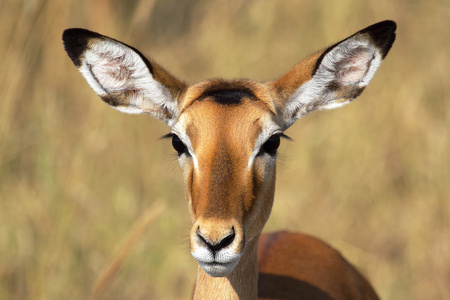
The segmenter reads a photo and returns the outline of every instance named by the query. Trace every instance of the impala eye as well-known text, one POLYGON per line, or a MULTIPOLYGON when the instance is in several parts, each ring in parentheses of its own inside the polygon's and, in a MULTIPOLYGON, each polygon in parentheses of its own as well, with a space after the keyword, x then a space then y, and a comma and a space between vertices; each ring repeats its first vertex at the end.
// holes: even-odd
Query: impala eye
POLYGON ((172 144, 173 148, 177 151, 178 155, 179 156, 180 156, 184 153, 187 153, 187 148, 185 145, 177 135, 172 135, 172 144))
POLYGON ((272 156, 274 156, 276 153, 280 145, 280 135, 278 134, 276 134, 272 136, 262 145, 260 152, 260 154, 266 153, 272 156))

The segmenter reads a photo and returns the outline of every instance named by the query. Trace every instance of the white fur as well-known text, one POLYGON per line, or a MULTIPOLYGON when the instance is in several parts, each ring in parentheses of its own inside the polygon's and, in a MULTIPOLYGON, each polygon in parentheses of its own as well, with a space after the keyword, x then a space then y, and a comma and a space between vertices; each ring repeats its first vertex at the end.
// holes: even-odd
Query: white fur
MULTIPOLYGON (((156 117, 162 119, 164 114, 158 114, 158 109, 165 108, 174 113, 177 109, 177 105, 167 89, 154 79, 145 63, 137 53, 128 47, 120 43, 109 40, 94 40, 89 43, 89 49, 84 52, 84 59, 79 69, 82 74, 97 94, 104 96, 114 93, 124 93, 130 91, 128 101, 125 105, 114 107, 124 113, 138 114, 148 112, 152 113, 156 117)), ((172 120, 163 120, 170 124, 172 120)))
MULTIPOLYGON (((186 128, 185 126, 186 122, 183 117, 185 115, 181 115, 179 120, 172 127, 172 133, 177 135, 187 148, 193 160, 194 166, 196 171, 199 172, 198 165, 198 160, 192 146, 191 140, 190 139, 186 132, 186 128)), ((183 164, 181 160, 186 158, 183 157, 179 157, 179 164, 183 164)))
POLYGON ((326 54, 313 78, 298 88, 294 95, 287 101, 286 108, 287 126, 292 125, 296 118, 300 118, 310 112, 311 106, 315 109, 333 109, 349 103, 352 99, 345 101, 339 99, 339 95, 334 91, 326 88, 333 82, 337 82, 343 86, 353 86, 357 88, 363 88, 368 85, 382 61, 382 56, 378 48, 367 39, 363 37, 356 37, 343 41, 326 54), (295 116, 292 115, 297 111, 295 116))
POLYGON ((282 129, 280 128, 278 124, 271 122, 266 122, 268 123, 256 139, 254 148, 251 156, 248 162, 247 167, 247 171, 250 171, 252 168, 254 160, 261 150, 262 145, 273 135, 282 133, 282 129))
POLYGON ((238 263, 242 256, 245 251, 245 246, 242 252, 237 252, 236 247, 240 246, 236 243, 226 247, 214 252, 210 249, 196 236, 193 241, 191 238, 191 255, 195 258, 206 273, 213 277, 222 277, 227 275, 232 272, 238 263))

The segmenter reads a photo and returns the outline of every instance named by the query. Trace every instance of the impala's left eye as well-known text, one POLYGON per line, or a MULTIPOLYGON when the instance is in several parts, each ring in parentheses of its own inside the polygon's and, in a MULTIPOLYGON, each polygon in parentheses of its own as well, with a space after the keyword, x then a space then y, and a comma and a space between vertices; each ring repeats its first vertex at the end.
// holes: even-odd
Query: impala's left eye
POLYGON ((279 149, 280 143, 280 135, 278 134, 274 134, 276 135, 272 135, 262 146, 260 152, 260 154, 266 153, 272 156, 274 156, 277 152, 278 147, 279 149))

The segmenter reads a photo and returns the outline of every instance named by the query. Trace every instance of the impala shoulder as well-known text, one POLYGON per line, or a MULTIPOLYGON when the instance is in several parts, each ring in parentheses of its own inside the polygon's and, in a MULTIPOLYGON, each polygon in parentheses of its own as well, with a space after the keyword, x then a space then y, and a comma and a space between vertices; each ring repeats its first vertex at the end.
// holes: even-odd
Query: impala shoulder
POLYGON ((261 235, 259 243, 259 255, 258 260, 263 263, 263 261, 269 261, 274 264, 274 260, 280 259, 277 263, 286 264, 286 268, 295 268, 296 265, 304 265, 304 263, 310 264, 319 263, 323 266, 339 266, 346 267, 347 263, 339 251, 329 245, 322 240, 306 234, 296 232, 284 231, 277 231, 279 232, 266 233, 261 235), (287 260, 282 257, 290 258, 287 260))

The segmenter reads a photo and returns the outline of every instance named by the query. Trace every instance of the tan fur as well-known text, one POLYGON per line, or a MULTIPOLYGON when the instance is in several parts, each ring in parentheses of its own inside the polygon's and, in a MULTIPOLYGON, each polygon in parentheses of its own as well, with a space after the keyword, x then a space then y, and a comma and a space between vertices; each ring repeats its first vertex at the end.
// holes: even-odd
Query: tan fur
MULTIPOLYGON (((254 141, 268 120, 276 121, 276 116, 270 107, 263 102, 246 99, 239 105, 220 105, 209 99, 198 101, 192 100, 183 111, 183 119, 195 153, 199 159, 199 174, 193 167, 189 167, 189 173, 185 174, 187 193, 194 224, 191 235, 195 235, 198 225, 208 229, 204 232, 212 242, 218 241, 224 237, 232 224, 243 227, 236 230, 245 234, 246 250, 237 267, 227 277, 213 278, 208 275, 199 266, 194 299, 255 299, 258 292, 261 299, 296 299, 300 295, 305 295, 306 299, 377 299, 376 294, 361 274, 348 263, 337 251, 315 238, 300 234, 288 233, 263 234, 260 239, 258 252, 258 238, 269 216, 273 201, 275 180, 275 170, 256 164, 251 172, 246 172, 246 163, 253 149, 254 141), (290 288, 295 294, 279 288, 284 286, 290 288), (259 267, 259 284, 257 277, 259 267), (225 172, 228 176, 223 178, 225 172)), ((212 86, 213 82, 189 89, 191 93, 201 94, 201 89, 206 89, 212 86)), ((266 91, 258 90, 258 84, 249 85, 256 95, 266 95, 266 91)), ((196 98, 193 94, 186 93, 186 97, 196 98)), ((237 87, 242 83, 235 85, 229 83, 228 87, 237 87)))
POLYGON ((259 83, 248 80, 232 80, 212 79, 192 85, 180 81, 150 59, 146 59, 135 49, 112 39, 84 29, 69 29, 62 34, 66 51, 88 82, 106 103, 124 112, 133 113, 149 113, 167 123, 171 128, 174 148, 178 153, 185 184, 185 193, 193 225, 190 234, 191 253, 200 264, 193 299, 322 299, 377 299, 377 295, 364 277, 335 250, 318 239, 298 233, 281 232, 260 235, 270 214, 274 199, 276 166, 276 152, 281 134, 299 118, 314 110, 337 108, 359 96, 394 43, 396 24, 392 21, 384 21, 368 27, 340 42, 303 60, 279 79, 269 83, 259 83))
POLYGON ((153 70, 153 74, 154 78, 168 89, 172 95, 173 98, 178 98, 181 94, 187 87, 186 83, 177 79, 177 78, 167 71, 153 60, 152 59, 148 59, 151 65, 153 70))
POLYGON ((277 80, 269 83, 270 88, 275 91, 278 95, 277 100, 278 98, 281 103, 278 105, 283 106, 285 101, 291 97, 301 85, 312 78, 312 73, 316 64, 317 60, 324 51, 325 50, 321 50, 306 58, 297 64, 289 71, 277 80))

